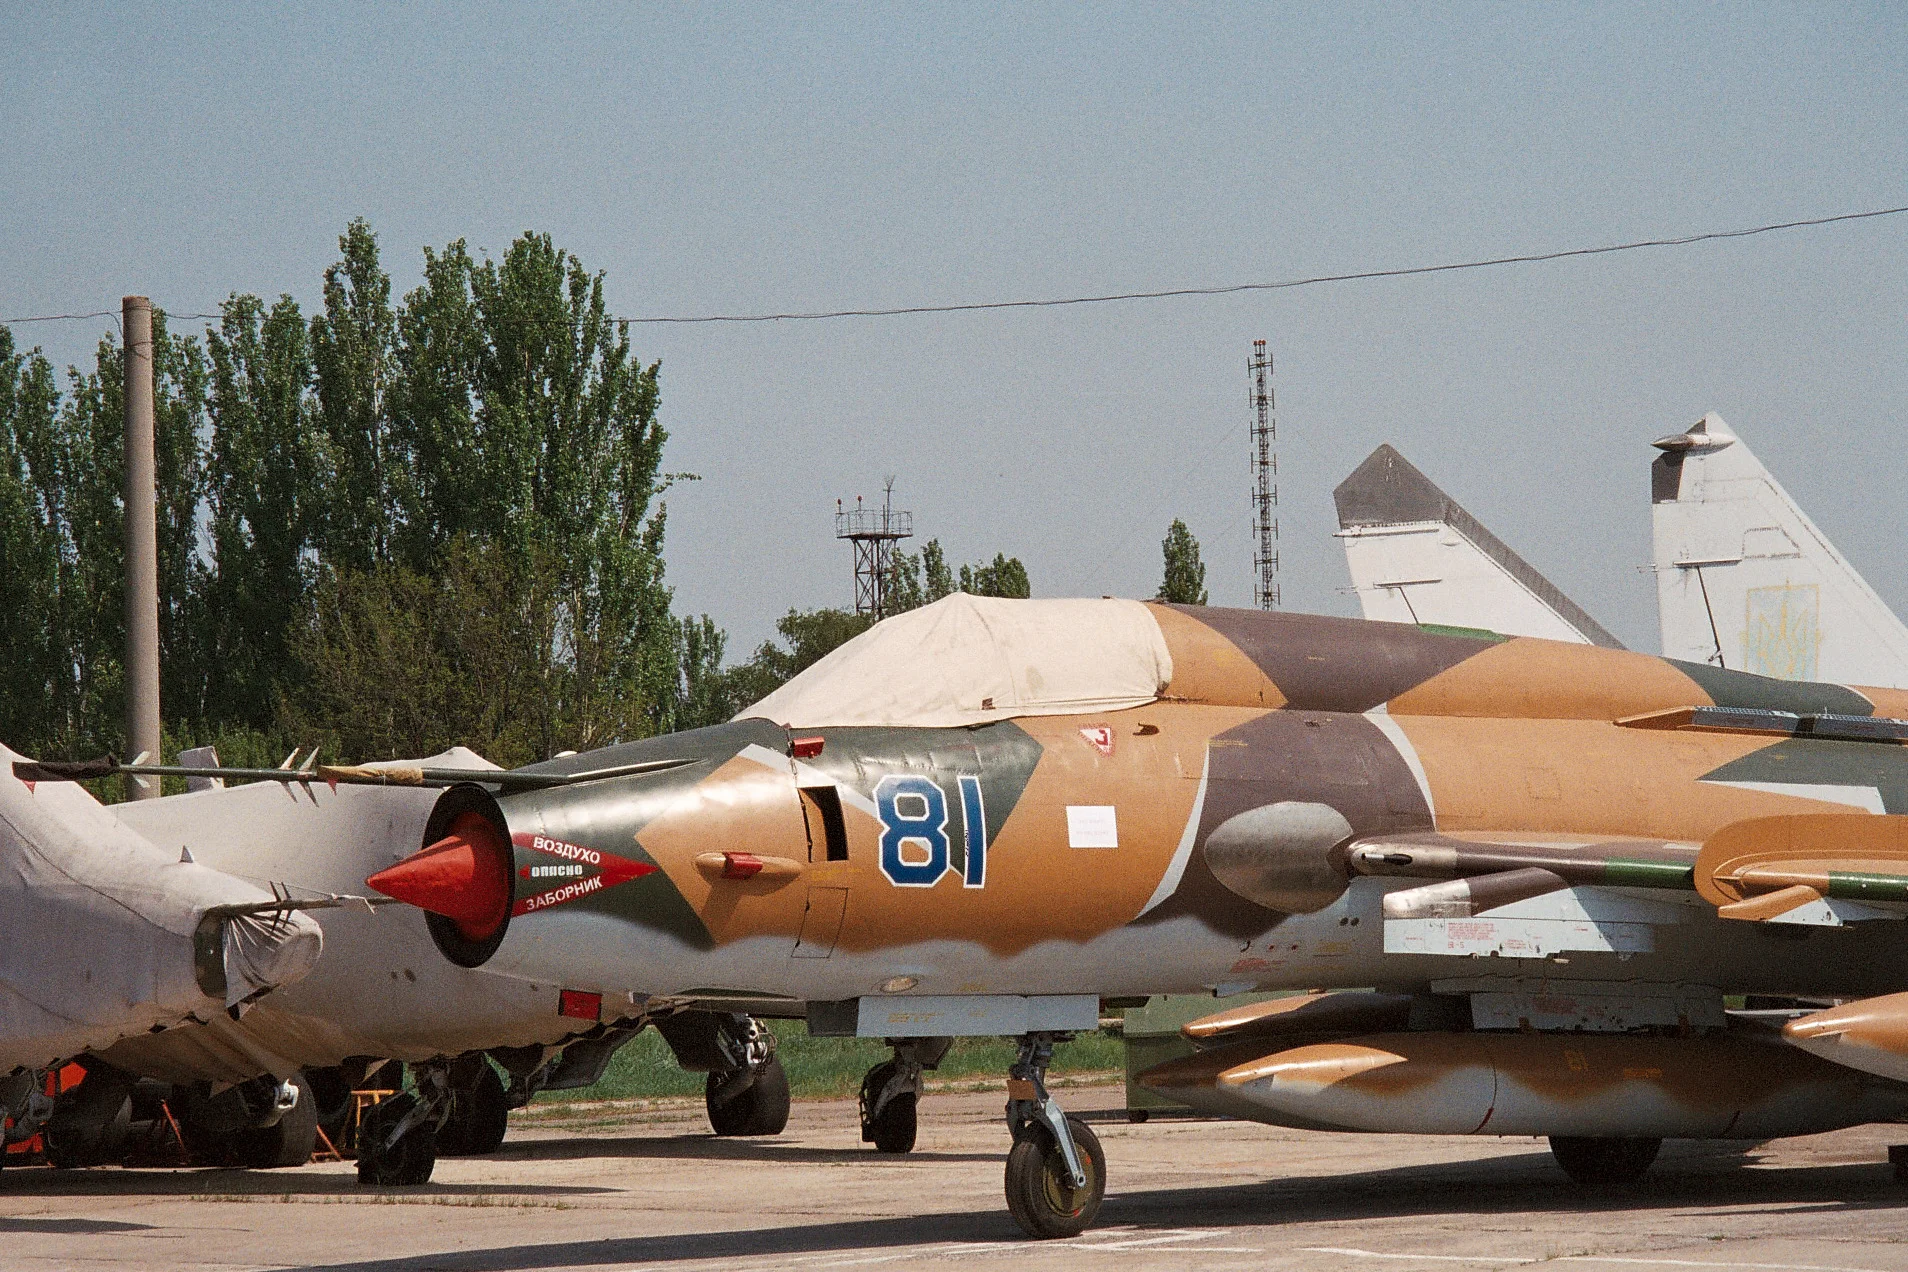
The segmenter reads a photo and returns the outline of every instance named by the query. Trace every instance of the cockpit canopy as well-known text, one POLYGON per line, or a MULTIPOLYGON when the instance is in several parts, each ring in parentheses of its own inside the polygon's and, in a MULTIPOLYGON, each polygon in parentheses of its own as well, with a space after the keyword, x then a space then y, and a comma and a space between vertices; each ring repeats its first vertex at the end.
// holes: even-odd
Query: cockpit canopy
POLYGON ((885 620, 844 644, 736 717, 764 718, 789 727, 859 726, 964 727, 1022 716, 1090 713, 1138 707, 1156 699, 1173 677, 1172 655, 1149 606, 1126 599, 1001 599, 957 593, 930 605, 885 620))

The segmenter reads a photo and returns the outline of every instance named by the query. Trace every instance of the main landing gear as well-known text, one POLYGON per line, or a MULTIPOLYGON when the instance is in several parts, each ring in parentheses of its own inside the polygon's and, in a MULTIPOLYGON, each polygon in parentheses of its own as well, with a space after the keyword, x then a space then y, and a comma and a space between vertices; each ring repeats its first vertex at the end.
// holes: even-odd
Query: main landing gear
POLYGON ((1105 1188, 1104 1156, 1097 1137, 1084 1121, 1066 1116, 1044 1084, 1057 1034, 1033 1033, 1020 1038, 1018 1058, 1010 1070, 1006 1114, 1013 1141, 1005 1167, 1006 1202, 1015 1220, 1029 1236, 1040 1238, 1075 1237, 1092 1223, 1102 1202, 1105 1188))
POLYGON ((416 1186, 429 1182, 439 1150, 438 1137, 453 1108, 454 1098, 449 1063, 413 1064, 414 1087, 381 1101, 364 1112, 358 1131, 358 1179, 361 1184, 384 1186, 416 1186))
POLYGON ((859 1109, 863 1142, 874 1144, 883 1153, 900 1154, 910 1152, 916 1143, 918 1107, 923 1071, 936 1068, 953 1042, 949 1037, 887 1039, 894 1052, 893 1057, 867 1072, 859 1092, 859 1109))
POLYGON ((781 1060, 774 1054, 776 1041, 773 1034, 756 1019, 741 1016, 739 1030, 720 1036, 738 1067, 725 1070, 710 1069, 705 1082, 705 1104, 710 1125, 718 1137, 777 1135, 785 1129, 790 1112, 790 1087, 781 1060))

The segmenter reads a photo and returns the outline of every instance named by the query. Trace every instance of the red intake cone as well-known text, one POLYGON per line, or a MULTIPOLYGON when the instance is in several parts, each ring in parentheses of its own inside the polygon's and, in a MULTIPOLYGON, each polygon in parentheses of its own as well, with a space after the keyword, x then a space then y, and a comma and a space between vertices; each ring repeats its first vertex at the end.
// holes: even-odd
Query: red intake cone
POLYGON ((451 919, 466 938, 479 942, 493 935, 508 917, 512 898, 511 851, 488 819, 476 812, 465 812, 452 821, 451 833, 402 861, 367 878, 367 886, 396 899, 451 919))

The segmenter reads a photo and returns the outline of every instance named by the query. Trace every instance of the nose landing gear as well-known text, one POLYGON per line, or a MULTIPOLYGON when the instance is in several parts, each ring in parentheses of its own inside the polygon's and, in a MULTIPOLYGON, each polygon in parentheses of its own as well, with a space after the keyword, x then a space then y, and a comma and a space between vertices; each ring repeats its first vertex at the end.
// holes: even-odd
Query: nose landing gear
POLYGON ((1040 1239, 1075 1236, 1090 1226, 1105 1196, 1104 1155, 1096 1135, 1081 1119, 1067 1117, 1044 1084, 1056 1034, 1035 1032, 1020 1038, 1018 1059, 1009 1071, 1007 1117, 1014 1141, 1005 1166, 1005 1193, 1010 1212, 1026 1234, 1040 1239))
POLYGON ((887 1039, 894 1052, 893 1058, 871 1069, 864 1078, 858 1098, 863 1142, 874 1144, 883 1153, 900 1154, 910 1152, 916 1143, 918 1107, 923 1071, 936 1068, 953 1042, 949 1037, 887 1039))

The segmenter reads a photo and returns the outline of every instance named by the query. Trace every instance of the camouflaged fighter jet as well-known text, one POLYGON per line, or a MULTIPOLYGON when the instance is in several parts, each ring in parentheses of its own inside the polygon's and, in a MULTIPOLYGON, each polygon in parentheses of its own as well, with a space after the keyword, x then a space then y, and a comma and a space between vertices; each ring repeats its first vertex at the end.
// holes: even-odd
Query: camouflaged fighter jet
POLYGON ((427 910, 430 933, 450 962, 566 987, 581 1001, 658 1011, 720 997, 807 1019, 811 1032, 888 1038, 896 1052, 863 1086, 866 1133, 883 1149, 911 1143, 920 1072, 953 1035, 1009 1035, 1021 1042, 1009 1079, 1007 1203, 1031 1235, 1072 1234, 1090 1223, 1104 1190, 1104 1158, 1089 1127, 1065 1116, 1043 1082, 1054 1040, 1096 1026, 1103 1002, 1159 993, 1364 987, 1196 1021, 1197 1055, 1149 1070, 1143 1081, 1194 1106, 1277 1124, 1372 1131, 1548 1135, 1561 1166, 1580 1179, 1618 1179, 1645 1170, 1662 1137, 1759 1138, 1817 1132, 1908 1112, 1898 1000, 1816 1014, 1727 1012, 1724 994, 1888 996, 1903 988, 1908 876, 1897 814, 1908 812, 1908 693, 1781 681, 1590 645, 1344 619, 1103 600, 1005 601, 959 596, 876 625, 728 724, 531 766, 505 786, 456 785, 441 798, 465 801, 443 837, 367 882, 427 910))

